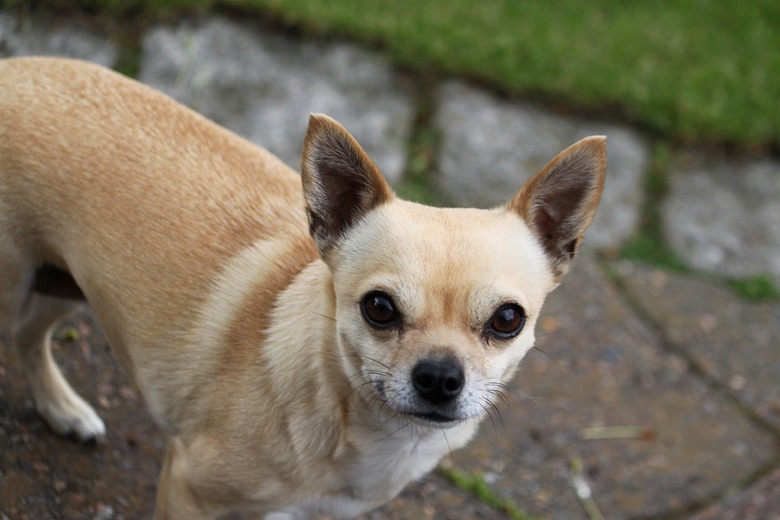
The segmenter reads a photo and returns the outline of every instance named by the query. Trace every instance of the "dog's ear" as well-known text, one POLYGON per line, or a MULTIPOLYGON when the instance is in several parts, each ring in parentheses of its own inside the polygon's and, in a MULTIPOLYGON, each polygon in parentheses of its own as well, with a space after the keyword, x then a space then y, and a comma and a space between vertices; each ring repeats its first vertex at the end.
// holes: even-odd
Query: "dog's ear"
POLYGON ((561 152, 546 166, 532 177, 520 190, 507 206, 525 220, 540 241, 549 259, 554 274, 558 280, 566 273, 598 206, 603 188, 606 170, 606 138, 601 135, 583 139, 561 152))
POLYGON ((325 255, 338 241, 351 226, 372 209, 393 199, 395 195, 378 168, 357 142, 339 123, 325 115, 311 114, 303 148, 301 173, 310 231, 321 255, 325 255))

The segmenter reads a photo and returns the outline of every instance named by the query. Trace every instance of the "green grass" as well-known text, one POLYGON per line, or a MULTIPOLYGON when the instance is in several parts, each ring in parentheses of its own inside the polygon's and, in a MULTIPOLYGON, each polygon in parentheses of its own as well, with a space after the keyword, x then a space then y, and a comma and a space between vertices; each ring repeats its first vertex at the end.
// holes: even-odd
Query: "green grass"
MULTIPOLYGON (((51 5, 68 6, 76 5, 118 16, 142 12, 152 15, 223 5, 271 18, 309 33, 342 35, 386 48, 398 63, 413 69, 472 78, 509 93, 539 99, 558 107, 603 113, 637 123, 660 136, 687 142, 727 143, 749 149, 780 146, 780 4, 777 0, 657 0, 653 1, 623 0, 524 0, 261 0, 49 0, 51 5)), ((1 0, 3 5, 30 4, 31 0, 1 0)))
POLYGON ((463 0, 229 0, 229 4, 262 6, 287 23, 381 43, 399 62, 414 68, 434 67, 444 72, 476 78, 511 92, 523 93, 555 103, 584 109, 614 111, 661 134, 685 141, 721 141, 747 145, 780 144, 780 3, 775 0, 723 0, 703 2, 694 0, 658 0, 650 2, 617 0, 579 0, 543 1, 494 0, 479 2, 463 0))
POLYGON ((668 146, 663 143, 657 143, 652 149, 649 166, 646 172, 643 184, 644 202, 640 212, 641 217, 638 235, 626 243, 620 250, 621 257, 675 272, 688 272, 688 268, 683 261, 672 252, 665 242, 663 235, 663 228, 661 212, 661 206, 658 201, 664 200, 669 189, 667 177, 672 154, 668 146))
POLYGON ((651 235, 642 235, 629 241, 623 246, 620 256, 625 259, 645 264, 669 271, 679 273, 686 273, 690 271, 687 265, 668 248, 665 243, 655 236, 651 235))
POLYGON ((439 142, 439 136, 431 123, 434 104, 430 97, 431 87, 425 81, 417 95, 418 104, 411 137, 408 146, 408 162, 401 183, 394 188, 401 198, 428 205, 439 205, 440 201, 435 192, 432 182, 431 172, 436 169, 436 159, 439 142))
MULTIPOLYGON (((413 135, 413 140, 410 150, 409 160, 404 174, 401 183, 395 187, 396 193, 403 199, 434 206, 440 203, 439 199, 435 194, 431 182, 432 161, 430 159, 432 150, 426 143, 415 140, 413 135)), ((431 130, 423 130, 418 133, 429 133, 431 130)))
POLYGON ((763 275, 759 275, 745 279, 733 279, 728 282, 731 288, 741 296, 746 299, 757 302, 771 300, 775 300, 780 298, 780 291, 770 276, 763 275))

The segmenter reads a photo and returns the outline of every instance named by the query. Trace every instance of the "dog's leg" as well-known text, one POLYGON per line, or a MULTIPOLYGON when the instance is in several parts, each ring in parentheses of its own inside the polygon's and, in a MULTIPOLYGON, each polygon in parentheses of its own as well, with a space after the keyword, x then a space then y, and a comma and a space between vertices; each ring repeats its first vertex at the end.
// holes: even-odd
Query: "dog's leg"
POLYGON ((208 494, 199 494, 191 481, 195 477, 188 459, 187 449, 179 437, 174 437, 169 440, 165 459, 157 491, 154 520, 210 520, 217 516, 218 511, 208 511, 204 499, 208 494))
POLYGON ((104 423, 89 404, 84 401, 69 385, 60 371, 51 353, 51 333, 56 323, 75 309, 79 304, 70 300, 47 297, 34 293, 30 293, 12 330, 12 336, 22 361, 24 371, 31 387, 37 410, 54 430, 61 434, 74 433, 80 441, 88 441, 102 438, 105 433, 104 423))

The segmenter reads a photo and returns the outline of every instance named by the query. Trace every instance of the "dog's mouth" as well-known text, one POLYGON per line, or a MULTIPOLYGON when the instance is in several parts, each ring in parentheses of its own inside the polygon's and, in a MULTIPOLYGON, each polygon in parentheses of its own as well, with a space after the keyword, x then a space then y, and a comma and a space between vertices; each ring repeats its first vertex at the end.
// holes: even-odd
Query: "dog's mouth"
POLYGON ((385 381, 380 380, 373 381, 375 390, 382 400, 389 403, 391 409, 394 409, 399 415, 409 417, 417 423, 423 425, 442 427, 449 427, 461 422, 467 418, 455 412, 455 410, 434 410, 429 407, 421 406, 417 410, 415 406, 410 407, 406 406, 394 406, 392 402, 389 402, 385 391, 386 389, 385 381))
POLYGON ((434 411, 432 412, 407 412, 407 414, 416 419, 431 423, 439 424, 443 424, 459 422, 462 418, 453 416, 434 411))

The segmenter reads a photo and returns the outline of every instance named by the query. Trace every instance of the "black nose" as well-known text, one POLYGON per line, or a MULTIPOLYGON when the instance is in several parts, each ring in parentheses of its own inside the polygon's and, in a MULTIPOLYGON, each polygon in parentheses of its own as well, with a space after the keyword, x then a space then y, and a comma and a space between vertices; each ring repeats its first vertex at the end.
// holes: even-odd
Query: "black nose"
POLYGON ((413 385, 421 398, 434 404, 443 404, 457 397, 461 392, 465 383, 465 378, 463 370, 459 362, 450 358, 439 360, 421 360, 414 367, 411 374, 413 385))

